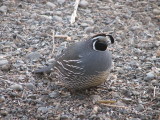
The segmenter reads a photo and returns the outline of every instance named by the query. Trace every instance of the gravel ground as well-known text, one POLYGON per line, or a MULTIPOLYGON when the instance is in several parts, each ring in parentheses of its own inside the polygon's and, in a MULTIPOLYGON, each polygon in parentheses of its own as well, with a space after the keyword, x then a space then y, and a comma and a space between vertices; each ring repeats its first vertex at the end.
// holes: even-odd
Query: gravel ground
POLYGON ((156 0, 81 0, 78 9, 76 21, 74 24, 70 25, 70 19, 74 9, 74 0, 36 0, 0 0, 0 119, 5 120, 13 119, 30 120, 36 119, 41 120, 45 119, 56 120, 119 120, 160 120, 160 2, 156 0), (58 80, 52 81, 46 76, 36 76, 32 74, 32 71, 38 67, 51 63, 56 55, 60 53, 66 46, 69 43, 82 40, 97 33, 101 33, 106 32, 111 34, 114 36, 116 43, 108 48, 113 53, 113 65, 109 80, 104 84, 95 89, 88 90, 75 93, 71 93, 64 88, 58 80), (53 31, 55 34, 55 41, 53 44, 53 31), (99 103, 100 100, 104 100, 106 103, 103 102, 99 103), (68 36, 67 38, 62 36, 68 36))

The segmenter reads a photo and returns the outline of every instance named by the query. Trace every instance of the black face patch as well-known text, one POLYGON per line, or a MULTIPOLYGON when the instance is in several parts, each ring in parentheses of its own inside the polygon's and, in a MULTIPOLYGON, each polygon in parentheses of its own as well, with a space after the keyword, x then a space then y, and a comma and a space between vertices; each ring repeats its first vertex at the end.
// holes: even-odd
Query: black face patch
POLYGON ((93 44, 93 49, 101 51, 105 51, 107 48, 107 42, 106 41, 102 41, 96 40, 93 44))

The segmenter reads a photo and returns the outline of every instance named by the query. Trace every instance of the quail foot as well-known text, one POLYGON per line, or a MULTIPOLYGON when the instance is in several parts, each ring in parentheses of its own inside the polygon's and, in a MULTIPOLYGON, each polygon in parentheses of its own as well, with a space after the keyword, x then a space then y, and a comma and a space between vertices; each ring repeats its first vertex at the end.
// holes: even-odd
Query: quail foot
POLYGON ((97 86, 103 83, 107 80, 108 75, 109 75, 112 63, 112 58, 111 54, 107 49, 108 44, 109 46, 109 42, 114 43, 114 40, 112 36, 101 33, 96 35, 92 37, 87 40, 74 43, 64 50, 64 52, 59 55, 59 56, 55 58, 55 62, 51 65, 47 67, 42 68, 38 70, 37 70, 33 72, 37 74, 40 73, 50 73, 50 77, 51 76, 56 74, 66 88, 77 90, 86 89, 92 87, 97 86))

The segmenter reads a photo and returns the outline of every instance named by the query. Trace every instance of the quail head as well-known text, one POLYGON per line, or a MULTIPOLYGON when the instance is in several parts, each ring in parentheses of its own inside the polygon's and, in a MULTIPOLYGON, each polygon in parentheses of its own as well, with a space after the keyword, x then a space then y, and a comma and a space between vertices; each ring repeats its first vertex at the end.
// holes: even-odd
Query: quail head
POLYGON ((39 70, 34 71, 34 73, 49 73, 52 77, 53 73, 57 73, 58 77, 64 85, 66 88, 73 89, 84 89, 92 87, 97 86, 105 82, 110 72, 110 70, 112 63, 112 58, 111 54, 107 49, 109 42, 114 43, 114 39, 111 35, 107 35, 102 33, 103 34, 98 34, 85 41, 77 42, 71 45, 67 48, 56 58, 55 57, 55 62, 51 65, 47 67, 42 68, 39 70))

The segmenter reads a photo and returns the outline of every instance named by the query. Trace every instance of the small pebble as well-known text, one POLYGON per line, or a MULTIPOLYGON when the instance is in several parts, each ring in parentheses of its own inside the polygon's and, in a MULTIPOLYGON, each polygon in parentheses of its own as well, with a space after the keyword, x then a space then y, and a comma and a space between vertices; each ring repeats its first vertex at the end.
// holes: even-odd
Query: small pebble
POLYGON ((57 6, 51 2, 47 2, 46 5, 48 5, 50 7, 55 8, 57 6))
POLYGON ((8 60, 4 58, 0 58, 0 70, 5 71, 9 71, 11 69, 11 65, 8 60))
POLYGON ((0 115, 3 116, 7 116, 8 112, 5 110, 0 110, 0 115))
POLYGON ((132 91, 132 93, 135 97, 136 96, 140 95, 140 92, 136 91, 132 91))
POLYGON ((62 17, 57 16, 53 16, 53 20, 61 22, 63 21, 62 17))
POLYGON ((39 107, 37 111, 38 112, 47 113, 48 112, 48 108, 46 107, 39 107))
POLYGON ((37 95, 35 94, 29 94, 27 98, 36 99, 37 97, 37 95))
POLYGON ((87 18, 89 19, 85 20, 85 23, 87 23, 91 25, 95 24, 94 23, 94 20, 91 18, 87 18))
POLYGON ((139 118, 132 118, 129 120, 142 120, 139 118))
POLYGON ((101 100, 101 97, 98 95, 91 95, 92 102, 95 103, 100 100, 101 100))
POLYGON ((132 99, 130 98, 123 98, 122 101, 127 104, 130 104, 132 101, 132 99))
POLYGON ((30 90, 32 90, 36 87, 31 83, 26 83, 25 86, 30 90))
POLYGON ((9 71, 11 68, 11 64, 5 64, 7 65, 2 65, 0 68, 2 71, 9 71))
POLYGON ((122 94, 126 96, 127 97, 131 97, 132 93, 131 91, 126 89, 125 87, 123 90, 122 88, 122 94))
POLYGON ((87 33, 92 33, 94 31, 94 27, 86 27, 84 31, 87 33))
POLYGON ((106 32, 113 31, 113 29, 111 27, 107 26, 105 27, 104 27, 103 31, 106 32))
POLYGON ((0 95, 0 103, 4 102, 5 101, 5 97, 2 95, 0 95))
POLYGON ((1 6, 0 8, 0 12, 5 13, 7 12, 7 7, 5 6, 1 6))
POLYGON ((38 52, 32 52, 30 53, 26 56, 29 60, 33 61, 36 60, 38 60, 41 56, 42 55, 38 52))
POLYGON ((118 92, 112 92, 112 96, 115 98, 120 98, 120 96, 118 92))
POLYGON ((7 65, 9 63, 8 60, 3 58, 4 59, 0 59, 0 66, 5 65, 7 65))
POLYGON ((11 85, 10 88, 14 90, 21 91, 23 90, 23 86, 18 84, 13 84, 15 85, 11 85))
POLYGON ((154 79, 155 76, 153 72, 148 72, 150 73, 147 73, 145 78, 143 79, 146 81, 148 81, 154 79))
POLYGON ((158 85, 159 81, 157 80, 152 80, 151 82, 154 86, 158 85))
POLYGON ((60 120, 70 120, 69 116, 67 115, 61 115, 60 118, 60 120))
POLYGON ((99 110, 100 112, 101 108, 99 106, 95 105, 93 107, 92 113, 96 114, 96 112, 97 114, 99 110))
POLYGON ((160 57, 160 50, 157 50, 156 55, 158 57, 160 57))
POLYGON ((84 118, 85 120, 86 115, 84 114, 78 114, 77 117, 78 118, 83 120, 84 118))
POLYGON ((52 16, 44 15, 40 15, 38 16, 47 20, 52 20, 52 16))
POLYGON ((79 4, 80 7, 85 8, 87 7, 89 3, 85 0, 81 0, 79 4))
POLYGON ((49 97, 54 98, 55 98, 59 96, 59 93, 55 91, 54 91, 50 93, 49 92, 49 97))
POLYGON ((65 3, 66 0, 57 0, 58 3, 61 4, 65 3))
POLYGON ((87 27, 89 25, 86 23, 81 23, 82 28, 83 27, 87 27))
POLYGON ((141 104, 139 104, 135 109, 140 112, 144 110, 144 106, 141 104))
POLYGON ((90 119, 93 120, 100 120, 102 119, 98 116, 94 114, 90 116, 90 119))
POLYGON ((153 13, 156 15, 160 15, 160 9, 153 9, 153 13))

